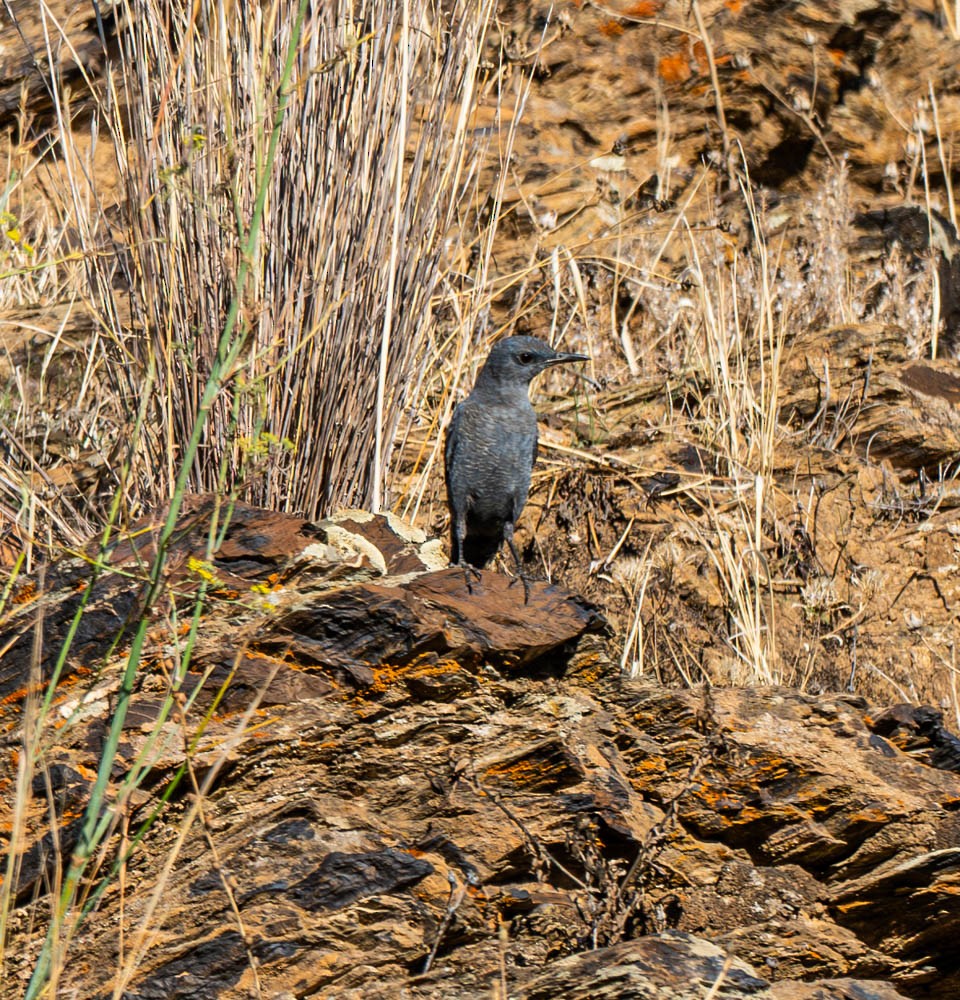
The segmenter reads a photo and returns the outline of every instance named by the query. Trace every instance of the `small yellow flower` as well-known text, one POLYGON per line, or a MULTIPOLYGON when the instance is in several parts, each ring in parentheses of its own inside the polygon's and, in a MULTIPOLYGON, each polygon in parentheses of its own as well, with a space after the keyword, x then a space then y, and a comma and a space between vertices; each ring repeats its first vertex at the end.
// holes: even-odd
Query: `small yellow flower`
POLYGON ((218 583, 217 579, 215 569, 211 563, 193 557, 188 558, 188 569, 205 581, 209 583, 218 583))

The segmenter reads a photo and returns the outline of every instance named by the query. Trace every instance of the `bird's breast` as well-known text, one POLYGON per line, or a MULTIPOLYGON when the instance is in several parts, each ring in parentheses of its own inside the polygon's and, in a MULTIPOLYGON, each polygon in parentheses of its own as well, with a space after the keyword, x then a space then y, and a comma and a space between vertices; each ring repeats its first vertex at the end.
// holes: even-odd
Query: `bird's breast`
POLYGON ((529 489, 537 438, 536 416, 528 401, 526 407, 502 407, 472 404, 468 399, 458 420, 455 468, 448 471, 466 484, 473 519, 496 521, 510 520, 518 506, 522 506, 529 489))

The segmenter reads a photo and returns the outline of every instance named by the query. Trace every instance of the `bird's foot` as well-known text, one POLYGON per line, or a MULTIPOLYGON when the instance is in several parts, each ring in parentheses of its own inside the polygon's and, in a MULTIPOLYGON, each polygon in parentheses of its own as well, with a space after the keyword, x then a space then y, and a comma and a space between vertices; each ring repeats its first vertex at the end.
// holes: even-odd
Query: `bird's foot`
POLYGON ((524 603, 525 605, 529 604, 531 589, 530 585, 531 581, 521 570, 517 576, 513 577, 509 585, 510 588, 515 585, 518 579, 522 583, 524 591, 524 603))
POLYGON ((473 593, 473 588, 471 584, 471 574, 479 584, 482 578, 482 574, 480 570, 465 561, 461 559, 457 565, 464 571, 464 576, 467 592, 472 595, 473 593))
MULTIPOLYGON (((515 562, 517 577, 521 580, 524 590, 524 604, 528 605, 530 596, 530 583, 523 569, 523 564, 514 541, 513 528, 513 523, 505 525, 504 532, 505 539, 515 562)), ((516 578, 510 583, 510 587, 516 582, 516 578)))

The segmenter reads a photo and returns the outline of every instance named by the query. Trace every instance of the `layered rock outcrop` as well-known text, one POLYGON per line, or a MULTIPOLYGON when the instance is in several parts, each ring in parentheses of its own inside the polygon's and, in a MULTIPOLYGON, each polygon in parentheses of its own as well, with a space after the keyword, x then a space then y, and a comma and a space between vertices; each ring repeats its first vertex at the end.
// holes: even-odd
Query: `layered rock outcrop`
MULTIPOLYGON (((158 727, 157 713, 169 685, 170 649, 150 650, 133 698, 112 780, 147 759, 144 780, 121 811, 133 831, 166 795, 171 799, 79 933, 61 986, 79 998, 107 996, 133 955, 125 997, 390 997, 705 996, 793 998, 952 998, 960 993, 960 913, 954 905, 960 871, 960 785, 957 743, 931 710, 878 710, 855 695, 805 695, 789 689, 671 689, 623 677, 611 658, 601 616, 565 591, 537 582, 526 605, 520 587, 492 571, 470 586, 459 569, 428 569, 436 544, 386 518, 347 514, 319 525, 239 507, 220 553, 196 573, 210 508, 201 502, 183 521, 171 557, 171 588, 186 602, 203 578, 216 589, 175 715, 158 727), (170 791, 183 764, 192 776, 170 791)), ((95 679, 68 670, 54 701, 57 749, 39 771, 20 874, 9 983, 31 968, 56 858, 69 852, 120 678, 115 657, 95 679)), ((114 605, 150 552, 150 531, 140 530, 116 549, 98 585, 114 605)), ((10 686, 29 646, 12 642, 6 662, 4 786, 9 789, 22 700, 10 686)), ((56 648, 57 582, 75 592, 78 566, 50 575, 45 648, 56 648)))

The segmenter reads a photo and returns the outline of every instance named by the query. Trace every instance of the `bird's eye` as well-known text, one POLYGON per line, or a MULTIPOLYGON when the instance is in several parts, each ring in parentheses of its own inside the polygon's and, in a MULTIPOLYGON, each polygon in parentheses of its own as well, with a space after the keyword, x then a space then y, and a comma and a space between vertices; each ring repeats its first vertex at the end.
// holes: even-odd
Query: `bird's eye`
POLYGON ((525 351, 518 354, 517 358, 521 364, 527 365, 533 362, 535 356, 530 352, 525 351))

